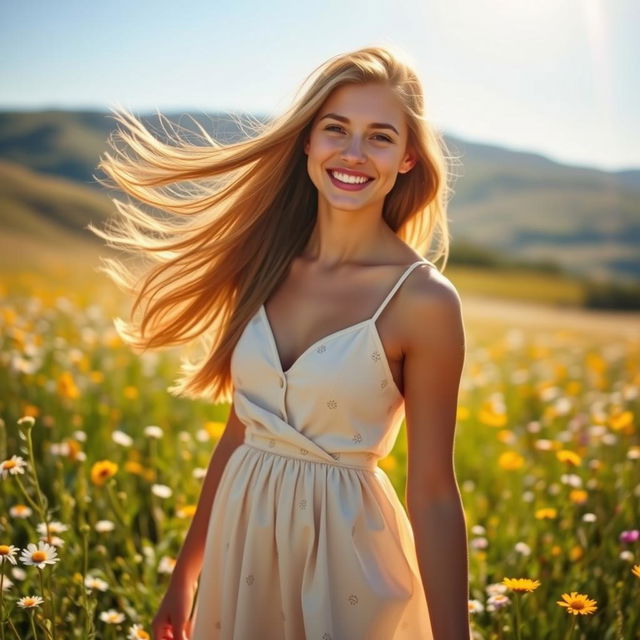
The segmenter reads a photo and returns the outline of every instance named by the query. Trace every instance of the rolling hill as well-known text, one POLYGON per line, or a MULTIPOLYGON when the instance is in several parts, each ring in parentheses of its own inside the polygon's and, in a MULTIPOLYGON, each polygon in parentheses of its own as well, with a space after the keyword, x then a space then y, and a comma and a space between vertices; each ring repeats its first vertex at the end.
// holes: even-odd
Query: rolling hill
MULTIPOLYGON (((450 153, 459 159, 452 165, 454 196, 450 202, 449 215, 454 260, 457 246, 469 253, 505 255, 517 260, 557 262, 570 272, 596 278, 640 281, 640 171, 607 172, 590 168, 564 165, 538 154, 520 152, 445 136, 450 153)), ((113 212, 106 191, 93 178, 100 153, 107 149, 107 138, 115 123, 108 112, 49 111, 0 111, 0 156, 4 161, 0 168, 0 221, 4 228, 46 234, 53 228, 93 236, 81 230, 89 220, 98 221, 113 212)), ((221 114, 207 115, 193 111, 192 117, 222 142, 237 138, 243 134, 228 116, 221 114)), ((192 120, 183 113, 165 113, 167 118, 188 130, 195 130, 192 120)), ((141 115, 159 136, 163 132, 155 115, 141 115)))

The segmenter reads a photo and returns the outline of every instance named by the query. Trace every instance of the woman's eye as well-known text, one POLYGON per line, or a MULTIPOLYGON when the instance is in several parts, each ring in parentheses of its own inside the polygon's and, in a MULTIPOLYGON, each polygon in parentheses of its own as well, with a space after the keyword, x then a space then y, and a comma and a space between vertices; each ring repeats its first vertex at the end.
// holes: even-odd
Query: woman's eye
MULTIPOLYGON (((393 140, 387 136, 383 134, 374 134, 374 136, 372 137, 382 140, 382 141, 391 143, 393 140)), ((338 125, 329 125, 324 129, 327 131, 332 131, 336 130, 339 131, 343 131, 342 127, 338 125)))

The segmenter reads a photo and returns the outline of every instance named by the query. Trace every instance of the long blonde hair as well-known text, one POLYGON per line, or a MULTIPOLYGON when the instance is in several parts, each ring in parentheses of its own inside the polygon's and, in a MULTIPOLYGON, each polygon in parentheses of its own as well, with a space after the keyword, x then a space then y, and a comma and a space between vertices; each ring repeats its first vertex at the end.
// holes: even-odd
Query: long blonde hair
MULTIPOLYGON (((384 83, 393 89, 403 105, 409 132, 409 143, 419 159, 410 172, 400 175, 384 201, 383 216, 390 229, 423 256, 436 236, 437 244, 431 261, 443 258, 443 270, 449 254, 449 235, 446 211, 451 192, 445 142, 425 118, 422 85, 404 55, 376 45, 333 57, 307 75, 288 111, 267 123, 252 123, 253 136, 223 145, 200 128, 202 145, 171 136, 168 144, 153 136, 147 127, 126 109, 112 109, 115 118, 125 129, 117 128, 108 141, 115 153, 104 152, 98 165, 124 193, 168 215, 151 215, 135 204, 112 199, 121 217, 110 221, 104 231, 87 225, 109 245, 147 259, 134 269, 113 258, 102 258, 100 268, 122 289, 135 297, 128 322, 116 317, 114 323, 122 339, 138 352, 199 342, 204 350, 197 363, 183 357, 179 379, 167 390, 175 395, 230 403, 232 396, 230 365, 232 350, 249 320, 285 276, 291 260, 303 250, 315 225, 318 191, 308 176, 303 145, 317 112, 335 89, 348 84, 384 83), (132 158, 116 145, 122 139, 139 157, 132 158)), ((94 176, 104 186, 113 187, 113 183, 94 176)))

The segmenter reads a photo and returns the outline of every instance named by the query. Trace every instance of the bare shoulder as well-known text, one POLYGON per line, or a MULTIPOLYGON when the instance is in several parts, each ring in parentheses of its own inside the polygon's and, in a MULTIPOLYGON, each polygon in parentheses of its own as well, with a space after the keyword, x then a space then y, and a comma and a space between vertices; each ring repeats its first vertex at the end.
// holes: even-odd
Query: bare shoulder
POLYGON ((457 345, 464 349, 464 331, 462 317, 462 304, 460 296, 454 284, 434 266, 427 265, 416 269, 410 280, 404 299, 403 309, 404 331, 406 347, 405 352, 426 343, 433 345, 443 341, 450 347, 457 345))

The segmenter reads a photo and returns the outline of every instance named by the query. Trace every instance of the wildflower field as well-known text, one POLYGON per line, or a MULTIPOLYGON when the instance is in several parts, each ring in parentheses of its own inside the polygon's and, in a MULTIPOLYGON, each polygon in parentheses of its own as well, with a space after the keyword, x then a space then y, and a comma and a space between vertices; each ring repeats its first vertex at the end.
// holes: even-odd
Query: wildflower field
MULTIPOLYGON (((150 625, 192 515, 209 458, 224 427, 228 407, 175 398, 165 391, 177 374, 178 353, 170 351, 137 356, 121 343, 113 327, 112 316, 127 314, 115 292, 88 275, 86 283, 58 288, 43 276, 16 273, 2 282, 0 315, 0 595, 1 639, 150 639, 150 625)), ((630 318, 628 331, 600 330, 563 323, 561 313, 544 326, 501 319, 466 317, 467 353, 460 394, 456 447, 456 466, 469 529, 470 610, 477 638, 628 640, 640 638, 640 435, 640 338, 630 318)), ((403 500, 406 441, 403 428, 392 455, 380 462, 403 500)))

